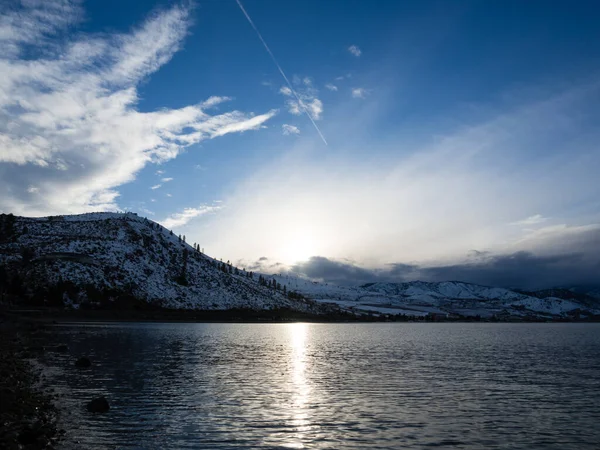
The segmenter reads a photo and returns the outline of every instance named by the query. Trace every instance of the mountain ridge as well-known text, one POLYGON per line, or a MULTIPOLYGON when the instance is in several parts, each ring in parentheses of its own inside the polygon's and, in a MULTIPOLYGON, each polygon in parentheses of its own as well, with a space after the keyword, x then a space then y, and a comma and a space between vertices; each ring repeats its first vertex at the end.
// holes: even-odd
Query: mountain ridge
POLYGON ((0 267, 5 273, 0 273, 0 292, 3 284, 14 290, 15 279, 19 282, 20 294, 32 298, 40 304, 49 303, 77 308, 81 305, 108 307, 127 301, 166 308, 216 310, 239 308, 263 310, 283 308, 318 314, 339 311, 360 315, 386 315, 466 317, 559 318, 584 318, 600 315, 600 300, 586 294, 558 288, 530 292, 456 281, 373 282, 351 287, 313 281, 291 273, 275 274, 255 274, 215 259, 201 252, 200 247, 185 242, 185 237, 177 236, 159 224, 134 213, 86 213, 88 214, 31 218, 2 214, 0 218, 0 267))
POLYGON ((157 223, 131 213, 90 213, 79 215, 32 218, 3 215, 0 221, 0 263, 12 277, 20 279, 25 295, 44 298, 54 293, 53 288, 59 285, 65 288, 64 303, 71 305, 85 304, 87 300, 115 296, 128 296, 161 307, 179 309, 215 309, 242 308, 262 309, 283 308, 317 312, 324 307, 299 298, 291 298, 279 290, 263 285, 251 274, 203 254, 198 247, 189 245, 185 241, 157 223), (97 264, 85 264, 81 258, 91 258, 97 264))

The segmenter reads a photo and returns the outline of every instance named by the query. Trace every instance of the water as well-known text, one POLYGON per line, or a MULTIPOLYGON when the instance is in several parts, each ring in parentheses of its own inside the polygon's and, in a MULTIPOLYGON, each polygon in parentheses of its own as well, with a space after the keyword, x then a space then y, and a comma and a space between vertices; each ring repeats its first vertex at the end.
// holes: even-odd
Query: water
POLYGON ((68 343, 71 353, 49 355, 49 377, 62 393, 63 420, 68 431, 63 444, 65 448, 191 448, 305 448, 328 449, 365 448, 407 448, 600 449, 600 325, 596 324, 375 324, 84 324, 55 327, 58 341, 68 343), (99 394, 107 397, 112 407, 107 414, 90 414, 83 405, 99 394), (76 369, 72 363, 78 355, 88 355, 93 362, 92 369, 76 369))

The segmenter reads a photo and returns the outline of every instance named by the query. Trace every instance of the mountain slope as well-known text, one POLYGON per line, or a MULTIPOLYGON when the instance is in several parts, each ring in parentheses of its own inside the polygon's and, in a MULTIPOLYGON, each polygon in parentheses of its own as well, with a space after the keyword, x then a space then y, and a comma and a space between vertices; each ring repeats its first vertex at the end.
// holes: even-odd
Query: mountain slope
MULTIPOLYGON (((457 281, 437 282, 426 282, 416 281, 404 283, 371 283, 360 287, 368 292, 379 295, 379 303, 383 303, 393 306, 402 306, 410 309, 434 312, 440 314, 456 314, 464 316, 478 315, 483 317, 498 316, 535 317, 542 318, 552 316, 564 317, 586 315, 596 315, 600 313, 600 306, 599 302, 590 301, 589 297, 578 297, 574 295, 562 297, 558 295, 556 290, 541 291, 537 293, 524 293, 502 288, 484 286, 457 281)), ((365 296, 368 300, 372 301, 376 298, 365 296)))
POLYGON ((201 253, 158 224, 131 213, 94 213, 81 215, 40 218, 28 218, 3 215, 0 221, 0 263, 7 273, 4 277, 19 280, 27 296, 46 297, 56 294, 56 287, 63 289, 62 297, 66 303, 78 304, 126 296, 163 307, 174 308, 223 309, 242 307, 261 309, 285 307, 303 311, 318 312, 320 306, 301 299, 290 299, 280 291, 263 286, 245 272, 221 263, 201 253))
POLYGON ((583 318, 600 314, 600 301, 592 296, 563 289, 551 289, 534 292, 517 291, 454 281, 441 282, 371 283, 360 286, 341 286, 305 279, 290 273, 267 275, 250 274, 207 256, 158 224, 131 213, 94 213, 82 215, 30 218, 0 215, 0 291, 31 299, 35 304, 112 307, 150 304, 163 307, 183 309, 213 309, 248 308, 256 309, 289 308, 299 311, 317 313, 342 310, 360 315, 370 313, 415 316, 435 315, 528 318, 583 318))
POLYGON ((553 289, 535 292, 520 292, 502 288, 484 286, 457 281, 433 282, 418 281, 401 283, 377 282, 354 287, 339 286, 302 279, 289 274, 281 274, 274 277, 282 283, 286 283, 308 298, 324 303, 333 303, 344 309, 358 313, 404 314, 410 316, 423 316, 433 314, 443 316, 536 318, 534 319, 557 318, 583 318, 600 314, 600 301, 589 296, 576 294, 569 291, 553 289))

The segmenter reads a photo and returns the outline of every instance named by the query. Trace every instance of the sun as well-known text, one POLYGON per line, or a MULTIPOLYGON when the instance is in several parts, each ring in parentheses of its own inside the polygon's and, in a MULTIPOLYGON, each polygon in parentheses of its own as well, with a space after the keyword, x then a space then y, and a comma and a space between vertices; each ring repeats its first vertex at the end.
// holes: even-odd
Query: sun
POLYGON ((288 239, 281 248, 281 255, 285 262, 291 264, 308 260, 310 257, 315 255, 314 248, 314 244, 311 239, 304 237, 296 237, 298 238, 288 239))

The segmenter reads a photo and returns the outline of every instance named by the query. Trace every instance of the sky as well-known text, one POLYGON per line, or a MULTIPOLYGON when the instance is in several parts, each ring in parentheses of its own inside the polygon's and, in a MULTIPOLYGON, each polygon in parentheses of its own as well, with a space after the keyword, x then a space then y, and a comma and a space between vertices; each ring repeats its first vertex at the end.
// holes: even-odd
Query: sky
POLYGON ((36 216, 104 211, 135 211, 200 244, 209 255, 267 272, 291 271, 315 279, 348 284, 367 281, 458 280, 530 289, 562 285, 600 286, 600 35, 598 2, 365 1, 268 0, 112 1, 25 0, 0 4, 0 212, 36 216))

